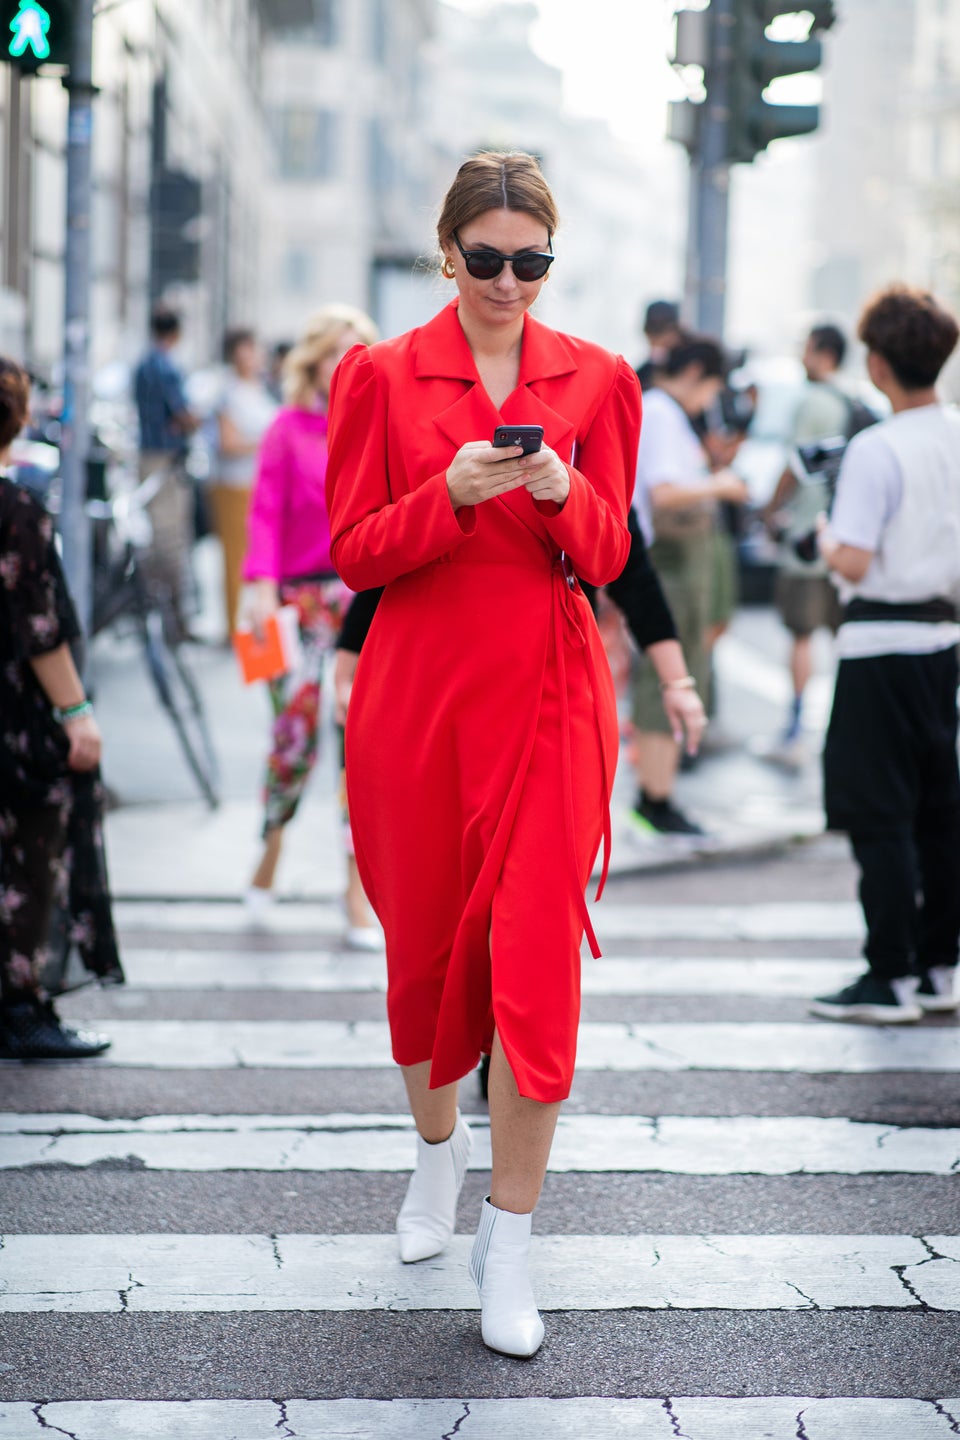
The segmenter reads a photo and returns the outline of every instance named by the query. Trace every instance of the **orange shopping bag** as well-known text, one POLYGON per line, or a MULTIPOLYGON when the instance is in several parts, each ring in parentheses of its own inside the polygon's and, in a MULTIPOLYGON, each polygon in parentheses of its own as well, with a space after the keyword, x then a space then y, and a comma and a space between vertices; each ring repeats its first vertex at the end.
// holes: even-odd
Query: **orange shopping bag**
POLYGON ((298 624, 298 614, 296 606, 281 606, 264 624, 262 639, 249 628, 240 628, 233 634, 233 645, 238 658, 244 683, 249 684, 261 680, 272 680, 295 669, 300 662, 302 653, 298 624))

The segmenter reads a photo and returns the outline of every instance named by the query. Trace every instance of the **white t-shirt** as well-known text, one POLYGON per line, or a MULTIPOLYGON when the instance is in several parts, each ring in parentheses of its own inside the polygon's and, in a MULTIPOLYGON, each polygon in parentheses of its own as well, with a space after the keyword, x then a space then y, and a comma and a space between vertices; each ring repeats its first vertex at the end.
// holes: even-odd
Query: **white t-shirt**
POLYGON ((683 487, 701 486, 710 474, 706 453, 685 411, 675 399, 659 388, 652 388, 643 395, 643 418, 637 468, 634 507, 646 544, 651 544, 654 538, 652 515, 651 489, 666 483, 683 487))
MULTIPOLYGON (((217 415, 227 415, 244 440, 259 442, 275 415, 278 408, 276 402, 262 383, 256 380, 246 380, 231 372, 226 382, 217 415)), ((257 458, 256 453, 242 456, 226 456, 218 453, 215 458, 213 479, 215 483, 235 488, 250 488, 255 478, 257 458)))
MULTIPOLYGON (((863 580, 857 584, 836 579, 844 603, 857 595, 891 600, 934 598, 935 593, 956 599, 955 588, 960 581, 960 419, 952 409, 936 404, 902 412, 855 435, 844 455, 828 530, 838 542, 874 553, 875 559, 863 580), (917 532, 893 554, 894 521, 901 532, 909 522, 917 532), (915 576, 891 572, 890 560, 899 563, 901 556, 914 556, 915 576), (902 510, 908 494, 913 508, 910 515, 902 510)), ((883 620, 849 622, 841 625, 836 642, 841 658, 861 658, 885 654, 928 654, 960 643, 960 625, 950 622, 883 620)))

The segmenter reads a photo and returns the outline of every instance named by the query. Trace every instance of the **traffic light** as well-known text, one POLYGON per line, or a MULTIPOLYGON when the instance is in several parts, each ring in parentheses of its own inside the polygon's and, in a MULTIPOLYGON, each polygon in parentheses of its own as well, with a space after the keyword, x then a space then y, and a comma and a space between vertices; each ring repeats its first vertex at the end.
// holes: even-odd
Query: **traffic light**
POLYGON ((199 226, 203 205, 203 190, 201 180, 186 172, 173 169, 162 169, 155 175, 151 190, 151 213, 153 294, 160 295, 168 284, 195 281, 199 278, 201 253, 199 226))
POLYGON ((73 23, 73 0, 11 0, 0 0, 0 58, 18 67, 23 74, 34 75, 42 64, 66 66, 70 64, 73 23))
POLYGON ((800 7, 777 0, 736 0, 730 42, 728 157, 731 162, 750 162, 775 139, 812 133, 819 126, 819 105, 777 105, 763 99, 763 90, 776 78, 817 70, 822 60, 822 45, 815 32, 831 27, 835 18, 834 0, 809 0, 801 7, 813 15, 806 40, 773 40, 766 35, 767 28, 782 15, 795 13, 800 7))

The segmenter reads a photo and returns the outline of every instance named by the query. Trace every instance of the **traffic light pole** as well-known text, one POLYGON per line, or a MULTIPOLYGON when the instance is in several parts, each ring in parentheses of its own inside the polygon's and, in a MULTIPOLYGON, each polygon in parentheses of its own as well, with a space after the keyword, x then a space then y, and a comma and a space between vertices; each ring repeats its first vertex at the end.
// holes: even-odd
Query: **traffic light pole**
POLYGON ((69 77, 64 82, 69 91, 65 271, 64 389, 61 443, 61 474, 62 496, 60 525, 65 574, 85 635, 89 635, 92 604, 90 535, 86 512, 87 460, 90 448, 90 401, 91 177, 93 105, 92 58, 94 0, 75 0, 69 77))
POLYGON ((712 0, 707 13, 709 24, 709 51, 705 75, 707 98, 702 108, 697 145, 691 157, 690 208, 688 238, 687 310, 692 312, 697 329, 721 338, 725 319, 728 212, 730 171, 728 141, 730 110, 730 81, 733 58, 732 46, 735 23, 735 0, 712 0))

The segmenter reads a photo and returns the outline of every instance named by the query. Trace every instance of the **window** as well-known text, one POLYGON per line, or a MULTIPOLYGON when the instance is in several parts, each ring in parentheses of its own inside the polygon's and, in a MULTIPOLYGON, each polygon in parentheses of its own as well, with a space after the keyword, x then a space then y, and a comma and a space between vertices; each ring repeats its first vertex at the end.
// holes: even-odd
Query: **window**
POLYGON ((285 291, 292 294, 305 294, 313 289, 313 257, 310 251, 291 247, 285 253, 282 264, 282 286, 285 291))
POLYGON ((335 116, 329 112, 312 108, 288 107, 273 111, 271 121, 278 154, 278 172, 281 178, 311 180, 327 178, 334 173, 335 116))
POLYGON ((338 0, 263 0, 262 11, 265 30, 286 42, 328 46, 336 45, 338 37, 338 0))

